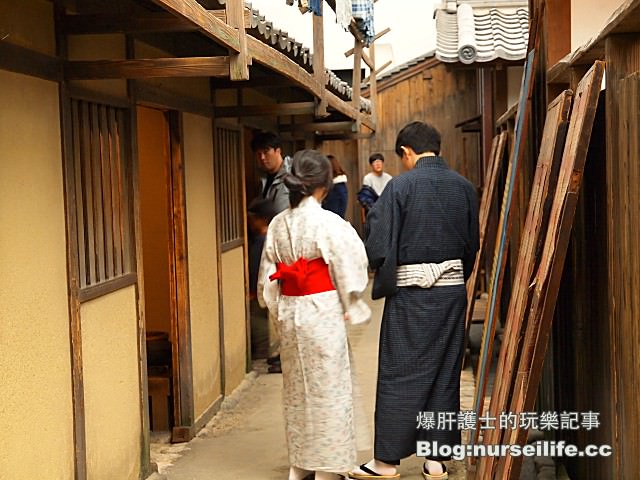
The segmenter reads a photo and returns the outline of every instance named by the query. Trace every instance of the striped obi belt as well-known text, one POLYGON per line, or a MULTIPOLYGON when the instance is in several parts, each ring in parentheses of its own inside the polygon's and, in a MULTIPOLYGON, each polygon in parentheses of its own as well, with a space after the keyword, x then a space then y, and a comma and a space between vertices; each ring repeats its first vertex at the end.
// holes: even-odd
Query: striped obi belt
POLYGON ((269 277, 270 281, 279 280, 280 284, 281 294, 288 296, 304 296, 329 291, 336 290, 329 273, 328 266, 322 258, 317 258, 310 261, 302 257, 292 264, 276 263, 276 272, 269 277))
POLYGON ((465 283, 464 278, 462 260, 458 259, 437 263, 428 263, 405 265, 397 266, 397 287, 412 286, 416 286, 424 288, 430 288, 434 286, 460 285, 465 283))

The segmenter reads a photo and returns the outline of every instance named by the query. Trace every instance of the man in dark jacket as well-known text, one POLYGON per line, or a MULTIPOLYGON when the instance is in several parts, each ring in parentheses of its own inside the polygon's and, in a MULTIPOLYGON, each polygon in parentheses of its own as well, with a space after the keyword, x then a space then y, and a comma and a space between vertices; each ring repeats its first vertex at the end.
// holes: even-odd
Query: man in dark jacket
MULTIPOLYGON (((271 202, 270 209, 274 216, 289 207, 289 193, 284 182, 284 178, 288 173, 290 166, 290 159, 282 156, 282 142, 279 136, 272 132, 262 131, 255 134, 251 142, 251 148, 255 155, 258 166, 265 175, 261 181, 261 194, 250 203, 253 205, 262 204, 265 209, 264 202, 271 202)), ((280 341, 278 332, 273 319, 268 318, 269 330, 269 357, 267 361, 269 365, 268 373, 281 373, 279 346, 280 341)), ((258 312, 265 315, 267 312, 258 312)))
POLYGON ((288 173, 289 167, 288 163, 282 155, 282 143, 280 137, 273 132, 258 132, 253 138, 251 142, 251 148, 255 154, 258 166, 265 175, 262 180, 261 184, 262 188, 261 193, 261 197, 272 201, 276 212, 279 213, 289 207, 289 200, 288 191, 283 180, 284 176, 288 173))
MULTIPOLYGON (((365 233, 370 267, 376 271, 372 294, 373 298, 386 298, 381 326, 375 418, 375 436, 374 459, 351 472, 350 477, 358 479, 374 478, 376 473, 391 478, 397 478, 396 468, 401 459, 416 453, 416 441, 436 442, 440 445, 454 446, 461 443, 456 423, 421 429, 417 421, 423 413, 436 419, 459 412, 459 387, 465 330, 466 291, 465 282, 471 272, 479 245, 478 202, 475 187, 466 179, 449 168, 440 155, 440 136, 436 129, 425 123, 413 122, 402 129, 397 136, 396 151, 407 171, 391 180, 368 214, 365 233)), ((423 470, 426 479, 446 479, 448 474, 442 461, 450 459, 433 451, 427 458, 423 470)))

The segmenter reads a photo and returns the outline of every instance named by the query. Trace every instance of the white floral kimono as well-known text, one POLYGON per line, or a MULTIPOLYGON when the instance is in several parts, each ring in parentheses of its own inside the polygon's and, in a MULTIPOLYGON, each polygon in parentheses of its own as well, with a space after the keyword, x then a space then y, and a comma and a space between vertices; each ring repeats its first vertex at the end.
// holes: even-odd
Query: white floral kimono
POLYGON ((258 297, 275 317, 281 336, 281 358, 283 374, 283 403, 290 464, 307 470, 335 472, 351 470, 356 463, 356 451, 368 448, 369 436, 361 409, 354 407, 356 396, 353 368, 344 315, 346 311, 352 324, 369 321, 371 311, 361 298, 368 281, 366 253, 362 242, 351 225, 335 214, 322 208, 314 197, 305 197, 298 207, 282 211, 270 223, 264 247, 258 279, 258 297), (281 296, 278 281, 270 281, 268 277, 275 272, 277 263, 292 264, 302 257, 311 260, 322 257, 327 264, 335 290, 303 296, 281 296))

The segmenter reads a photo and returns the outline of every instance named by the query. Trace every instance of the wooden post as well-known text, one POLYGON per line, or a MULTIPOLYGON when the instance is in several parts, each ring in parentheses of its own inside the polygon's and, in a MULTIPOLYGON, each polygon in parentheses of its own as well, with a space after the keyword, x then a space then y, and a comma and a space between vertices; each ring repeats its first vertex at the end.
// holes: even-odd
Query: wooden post
POLYGON ((244 4, 243 0, 227 0, 226 5, 227 21, 228 25, 237 29, 239 41, 240 51, 237 53, 231 50, 229 51, 230 57, 230 80, 249 80, 249 67, 248 69, 249 60, 247 50, 247 43, 244 19, 244 4))
POLYGON ((362 44, 357 40, 355 40, 354 51, 354 64, 352 82, 352 104, 358 113, 360 110, 361 76, 362 50, 362 44))
POLYGON ((371 67, 370 80, 370 87, 369 91, 370 93, 369 98, 371 102, 371 116, 374 123, 376 123, 377 117, 376 113, 377 93, 377 80, 375 68, 375 41, 369 46, 369 55, 371 62, 370 69, 371 67))
MULTIPOLYGON (((324 54, 324 40, 323 17, 324 16, 313 14, 313 71, 314 77, 320 86, 320 97, 316 106, 315 117, 324 117, 328 115, 327 110, 327 101, 325 93, 326 77, 324 54)), ((322 2, 320 6, 322 13, 322 2)))

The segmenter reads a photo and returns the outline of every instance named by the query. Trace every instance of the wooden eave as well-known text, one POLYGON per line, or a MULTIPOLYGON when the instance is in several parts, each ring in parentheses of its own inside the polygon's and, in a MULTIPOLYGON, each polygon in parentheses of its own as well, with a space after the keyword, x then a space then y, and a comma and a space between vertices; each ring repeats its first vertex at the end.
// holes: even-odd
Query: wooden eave
MULTIPOLYGON (((69 61, 16 45, 4 40, 0 41, 0 68, 53 81, 99 79, 138 79, 158 77, 208 77, 228 88, 257 87, 271 88, 285 85, 313 96, 316 104, 315 116, 323 116, 336 112, 373 130, 375 126, 373 116, 361 111, 359 99, 344 100, 328 89, 329 77, 323 68, 320 74, 308 71, 282 52, 226 23, 226 13, 219 11, 213 13, 195 0, 151 0, 167 11, 143 11, 126 17, 118 14, 61 15, 61 34, 129 33, 142 40, 146 36, 161 43, 166 39, 162 34, 187 35, 176 44, 185 46, 166 58, 95 60, 69 61), (243 61, 245 66, 252 65, 260 74, 253 80, 242 72, 243 61), (240 50, 245 51, 245 57, 240 61, 240 50)), ((235 22, 240 26, 247 21, 246 12, 235 12, 235 22)), ((203 105, 204 110, 212 107, 203 105)))
MULTIPOLYGON (((251 36, 246 36, 246 50, 247 60, 250 64, 254 61, 264 66, 270 70, 290 80, 297 86, 311 94, 318 99, 326 101, 327 107, 339 112, 354 120, 358 119, 369 128, 375 129, 375 125, 370 115, 361 112, 352 106, 351 102, 344 101, 336 95, 326 90, 326 86, 319 81, 317 77, 307 71, 284 54, 251 36)), ((240 52, 239 32, 225 23, 219 18, 213 15, 199 3, 195 0, 153 0, 154 3, 173 14, 178 18, 193 23, 201 33, 233 52, 240 52)))
POLYGON ((593 64, 596 60, 600 60, 604 59, 605 53, 605 41, 608 36, 618 34, 636 33, 640 32, 640 0, 628 0, 614 12, 605 26, 598 34, 582 46, 571 53, 567 55, 547 70, 547 83, 554 83, 565 84, 570 83, 571 71, 573 67, 589 65, 593 64))

